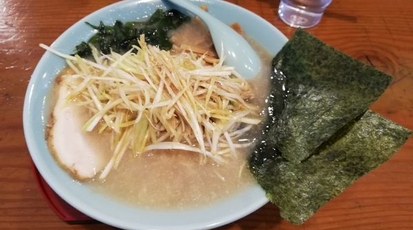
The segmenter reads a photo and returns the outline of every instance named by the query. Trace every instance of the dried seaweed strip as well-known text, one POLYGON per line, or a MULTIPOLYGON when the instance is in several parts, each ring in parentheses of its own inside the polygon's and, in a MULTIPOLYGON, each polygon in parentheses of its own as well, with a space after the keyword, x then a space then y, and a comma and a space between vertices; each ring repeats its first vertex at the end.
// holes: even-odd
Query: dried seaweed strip
POLYGON ((309 218, 324 204, 339 194, 356 180, 389 159, 405 142, 412 132, 390 121, 371 111, 367 111, 362 117, 349 123, 327 142, 319 148, 317 153, 299 164, 295 164, 282 158, 274 146, 266 142, 262 142, 250 159, 250 169, 257 181, 264 189, 270 201, 279 207, 281 216, 285 219, 295 224, 301 224, 309 218))
POLYGON ((375 101, 384 91, 391 81, 391 77, 342 53, 335 50, 303 30, 297 30, 293 37, 282 49, 273 60, 274 70, 286 76, 286 89, 284 97, 284 107, 276 124, 276 128, 270 130, 269 136, 274 137, 273 141, 286 159, 297 163, 309 157, 319 146, 347 123, 366 111, 371 103, 375 101))

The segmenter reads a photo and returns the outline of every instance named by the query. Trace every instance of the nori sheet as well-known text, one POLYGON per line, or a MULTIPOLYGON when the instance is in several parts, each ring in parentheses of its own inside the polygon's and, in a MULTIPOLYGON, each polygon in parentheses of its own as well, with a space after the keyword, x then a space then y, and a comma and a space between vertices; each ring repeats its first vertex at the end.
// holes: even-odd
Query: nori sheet
POLYGON ((281 216, 292 223, 297 224, 302 224, 327 202, 339 194, 356 180, 389 159, 403 144, 412 132, 368 110, 364 115, 350 122, 319 148, 316 153, 306 160, 298 164, 288 161, 281 156, 276 147, 269 143, 264 141, 257 147, 255 152, 249 160, 249 164, 251 172, 266 192, 267 196, 271 202, 279 207, 281 216))
POLYGON ((273 140, 285 159, 297 163, 307 158, 324 142, 346 124, 367 110, 371 103, 375 101, 384 91, 391 81, 392 77, 346 55, 325 44, 320 40, 299 28, 273 60, 273 65, 280 76, 286 76, 285 87, 287 88, 283 92, 284 107, 277 116, 275 121, 276 127, 270 130, 269 135, 275 137, 273 140))

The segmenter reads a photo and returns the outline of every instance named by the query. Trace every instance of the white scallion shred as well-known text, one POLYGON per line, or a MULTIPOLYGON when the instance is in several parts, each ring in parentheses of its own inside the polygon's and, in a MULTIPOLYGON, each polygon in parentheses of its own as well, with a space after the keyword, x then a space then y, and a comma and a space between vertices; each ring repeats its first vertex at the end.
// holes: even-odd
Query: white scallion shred
POLYGON ((139 45, 122 55, 114 52, 104 55, 99 53, 95 47, 91 47, 93 60, 84 59, 77 56, 66 55, 43 44, 39 46, 66 60, 69 68, 73 69, 73 75, 65 75, 66 82, 71 90, 67 100, 82 106, 88 108, 92 115, 84 125, 84 131, 92 131, 96 129, 101 133, 108 130, 112 132, 113 156, 100 175, 101 180, 105 178, 112 168, 116 168, 125 152, 130 149, 137 155, 146 151, 165 149, 177 149, 199 153, 220 163, 226 162, 229 156, 237 155, 237 148, 245 148, 251 144, 251 140, 238 140, 254 126, 261 122, 257 107, 250 104, 251 90, 249 83, 237 74, 233 67, 224 66, 222 58, 215 66, 203 61, 204 56, 195 54, 191 52, 184 52, 177 54, 162 50, 155 46, 146 45, 143 35, 138 41, 139 45))

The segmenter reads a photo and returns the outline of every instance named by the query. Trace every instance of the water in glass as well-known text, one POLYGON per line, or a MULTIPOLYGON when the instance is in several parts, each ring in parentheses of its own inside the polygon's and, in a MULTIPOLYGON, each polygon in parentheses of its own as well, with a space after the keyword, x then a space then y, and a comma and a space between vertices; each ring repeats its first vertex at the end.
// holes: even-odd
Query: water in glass
POLYGON ((281 0, 280 3, 278 13, 281 19, 287 24, 292 27, 296 27, 307 28, 317 25, 320 21, 326 8, 330 4, 332 0, 281 0))

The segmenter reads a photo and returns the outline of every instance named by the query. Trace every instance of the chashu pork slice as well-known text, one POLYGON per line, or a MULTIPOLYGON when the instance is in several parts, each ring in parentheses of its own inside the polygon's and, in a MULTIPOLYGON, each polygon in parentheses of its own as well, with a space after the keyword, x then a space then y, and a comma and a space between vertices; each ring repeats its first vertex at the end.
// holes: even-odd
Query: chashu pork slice
POLYGON ((64 79, 58 83, 57 99, 55 107, 53 109, 47 137, 50 150, 59 164, 75 178, 82 181, 91 179, 97 175, 106 165, 109 161, 111 156, 110 143, 110 135, 107 133, 99 134, 96 132, 87 132, 82 130, 82 127, 88 119, 89 115, 85 108, 77 106, 66 99, 68 94, 70 93, 68 87, 64 83, 64 79))

